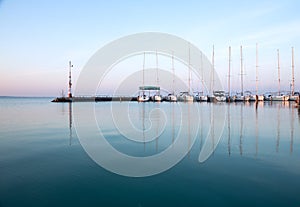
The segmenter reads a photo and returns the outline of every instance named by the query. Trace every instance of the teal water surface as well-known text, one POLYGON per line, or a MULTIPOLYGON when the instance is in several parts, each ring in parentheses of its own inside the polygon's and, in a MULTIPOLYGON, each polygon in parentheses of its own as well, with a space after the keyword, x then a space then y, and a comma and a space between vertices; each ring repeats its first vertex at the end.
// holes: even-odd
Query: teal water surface
POLYGON ((182 122, 180 113, 188 113, 190 105, 181 103, 111 103, 94 103, 95 117, 105 138, 115 149, 132 156, 146 157, 162 152, 174 143, 182 125, 190 126, 186 138, 192 140, 192 136, 196 135, 195 143, 189 142, 191 149, 180 162, 168 170, 153 176, 136 178, 123 176, 110 172, 94 162, 83 148, 77 136, 74 118, 91 103, 51 103, 51 98, 3 98, 0 101, 0 207, 27 206, 216 206, 300 206, 300 113, 293 103, 260 103, 256 105, 252 103, 224 104, 196 103, 201 122, 196 122, 195 114, 189 113, 187 122, 182 122), (125 106, 129 108, 130 123, 147 136, 147 130, 157 137, 149 142, 137 142, 126 139, 108 119, 112 107, 117 110, 125 106), (205 162, 199 162, 199 154, 207 139, 213 139, 216 149, 205 162), (81 109, 74 110, 74 104, 81 109), (156 113, 157 108, 164 113, 156 113), (222 134, 218 143, 218 134, 222 134))

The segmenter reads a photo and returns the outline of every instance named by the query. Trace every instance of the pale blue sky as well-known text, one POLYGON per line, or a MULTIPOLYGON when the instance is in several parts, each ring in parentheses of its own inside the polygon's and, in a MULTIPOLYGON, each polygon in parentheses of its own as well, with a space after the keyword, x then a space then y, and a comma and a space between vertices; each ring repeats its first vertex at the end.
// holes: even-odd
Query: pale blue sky
POLYGON ((300 22, 300 1, 249 1, 245 2, 235 1, 119 1, 40 1, 3 0, 0 5, 0 95, 41 96, 57 96, 62 89, 67 90, 67 73, 68 61, 72 59, 74 66, 74 85, 81 70, 89 59, 91 55, 107 43, 123 36, 141 32, 151 31, 169 33, 183 38, 193 43, 211 59, 212 45, 215 45, 216 69, 226 88, 227 84, 228 46, 232 46, 232 84, 238 91, 239 85, 239 46, 244 45, 244 61, 246 73, 245 80, 245 89, 254 90, 255 68, 255 44, 259 43, 260 89, 264 91, 277 90, 276 50, 280 48, 282 75, 282 88, 288 90, 291 77, 291 46, 295 47, 296 87, 299 91, 300 70, 300 22))

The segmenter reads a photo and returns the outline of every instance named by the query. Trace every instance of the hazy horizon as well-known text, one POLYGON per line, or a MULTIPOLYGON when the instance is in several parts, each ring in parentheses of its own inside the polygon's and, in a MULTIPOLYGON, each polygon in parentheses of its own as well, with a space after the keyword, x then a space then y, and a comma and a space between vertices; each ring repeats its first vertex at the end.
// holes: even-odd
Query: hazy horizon
MULTIPOLYGON (((74 65, 73 72, 73 90, 76 86, 76 82, 81 71, 94 53, 108 43, 121 37, 136 33, 152 31, 172 34, 187 40, 197 47, 211 60, 213 44, 215 49, 215 68, 223 84, 223 89, 227 92, 228 66, 228 46, 232 47, 231 74, 231 91, 240 91, 240 46, 243 45, 244 79, 244 90, 255 91, 256 43, 258 44, 259 87, 260 93, 278 90, 277 59, 277 48, 280 52, 281 86, 282 91, 290 91, 291 78, 291 47, 294 47, 295 55, 295 91, 300 91, 300 73, 298 69, 300 62, 298 50, 300 46, 300 15, 297 10, 300 5, 299 1, 264 1, 247 2, 231 1, 227 2, 219 1, 204 2, 192 1, 185 2, 159 1, 127 2, 120 1, 106 2, 91 1, 87 2, 57 1, 25 1, 0 1, 0 26, 2 30, 0 34, 0 54, 1 58, 0 67, 0 96, 56 97, 60 95, 63 89, 67 95, 68 77, 68 63, 70 59, 74 65)), ((142 62, 134 59, 127 65, 123 64, 121 70, 130 75, 137 71, 132 66, 142 70, 142 62)), ((113 87, 107 84, 100 89, 109 94, 113 87)), ((199 79, 194 78, 194 88, 200 87, 199 79)), ((112 83, 121 81, 121 77, 113 77, 112 83)), ((182 73, 187 70, 180 68, 176 68, 182 73)), ((149 62, 147 68, 153 67, 153 63, 149 62)), ((162 69, 171 69, 163 67, 162 62, 162 69)))

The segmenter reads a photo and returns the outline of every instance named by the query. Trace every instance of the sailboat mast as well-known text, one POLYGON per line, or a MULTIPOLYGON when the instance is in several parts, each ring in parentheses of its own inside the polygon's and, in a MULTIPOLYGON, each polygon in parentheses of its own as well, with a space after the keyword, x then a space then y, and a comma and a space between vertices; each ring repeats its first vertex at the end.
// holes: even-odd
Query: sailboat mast
POLYGON ((142 82, 143 80, 142 86, 143 84, 143 96, 144 94, 145 90, 144 92, 145 87, 144 82, 145 84, 145 76, 144 72, 145 68, 145 53, 144 51, 143 60, 143 78, 142 82))
POLYGON ((214 60, 214 44, 213 46, 212 61, 212 72, 211 87, 211 91, 210 89, 211 93, 213 93, 214 87, 214 69, 215 65, 214 60))
POLYGON ((191 80, 191 72, 190 57, 190 42, 189 44, 189 48, 188 55, 189 55, 188 59, 189 57, 188 62, 189 60, 188 65, 189 69, 188 76, 188 89, 189 87, 188 91, 189 89, 189 94, 191 94, 191 82, 190 84, 191 80))
POLYGON ((68 97, 71 98, 72 98, 72 93, 71 86, 72 88, 71 74, 71 70, 73 66, 71 63, 71 61, 69 61, 69 77, 68 92, 68 97))
POLYGON ((244 88, 243 83, 243 59, 242 46, 240 46, 240 50, 241 60, 241 67, 240 65, 241 69, 241 95, 242 97, 244 93, 244 89, 243 86, 244 88))
POLYGON ((174 52, 172 52, 172 69, 173 75, 172 88, 173 96, 175 93, 175 87, 174 89, 175 85, 175 75, 174 60, 174 52))
POLYGON ((258 45, 256 42, 256 95, 258 95, 258 80, 259 82, 258 77, 258 45))
POLYGON ((231 69, 231 46, 229 46, 229 60, 228 65, 229 63, 228 67, 229 65, 228 70, 228 94, 230 98, 230 90, 231 92, 230 83, 231 69))
POLYGON ((202 77, 201 81, 202 85, 201 83, 202 87, 202 95, 204 95, 204 79, 203 75, 204 77, 203 64, 203 55, 201 51, 201 79, 202 77))
POLYGON ((280 96, 281 87, 280 86, 281 79, 280 78, 280 62, 279 49, 277 49, 277 53, 278 63, 278 95, 280 96))
POLYGON ((156 49, 156 77, 157 87, 159 87, 159 80, 158 67, 158 54, 156 49))
POLYGON ((295 84, 294 69, 294 47, 292 47, 292 94, 290 95, 294 96, 295 84))

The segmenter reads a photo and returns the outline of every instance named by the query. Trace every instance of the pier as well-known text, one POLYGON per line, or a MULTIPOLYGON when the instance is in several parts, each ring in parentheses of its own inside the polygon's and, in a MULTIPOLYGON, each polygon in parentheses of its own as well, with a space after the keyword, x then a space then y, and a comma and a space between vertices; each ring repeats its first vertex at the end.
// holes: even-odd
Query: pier
POLYGON ((137 97, 127 97, 119 96, 121 97, 105 96, 98 96, 94 97, 58 97, 51 101, 54 102, 103 102, 120 101, 118 102, 125 101, 137 101, 137 97))

